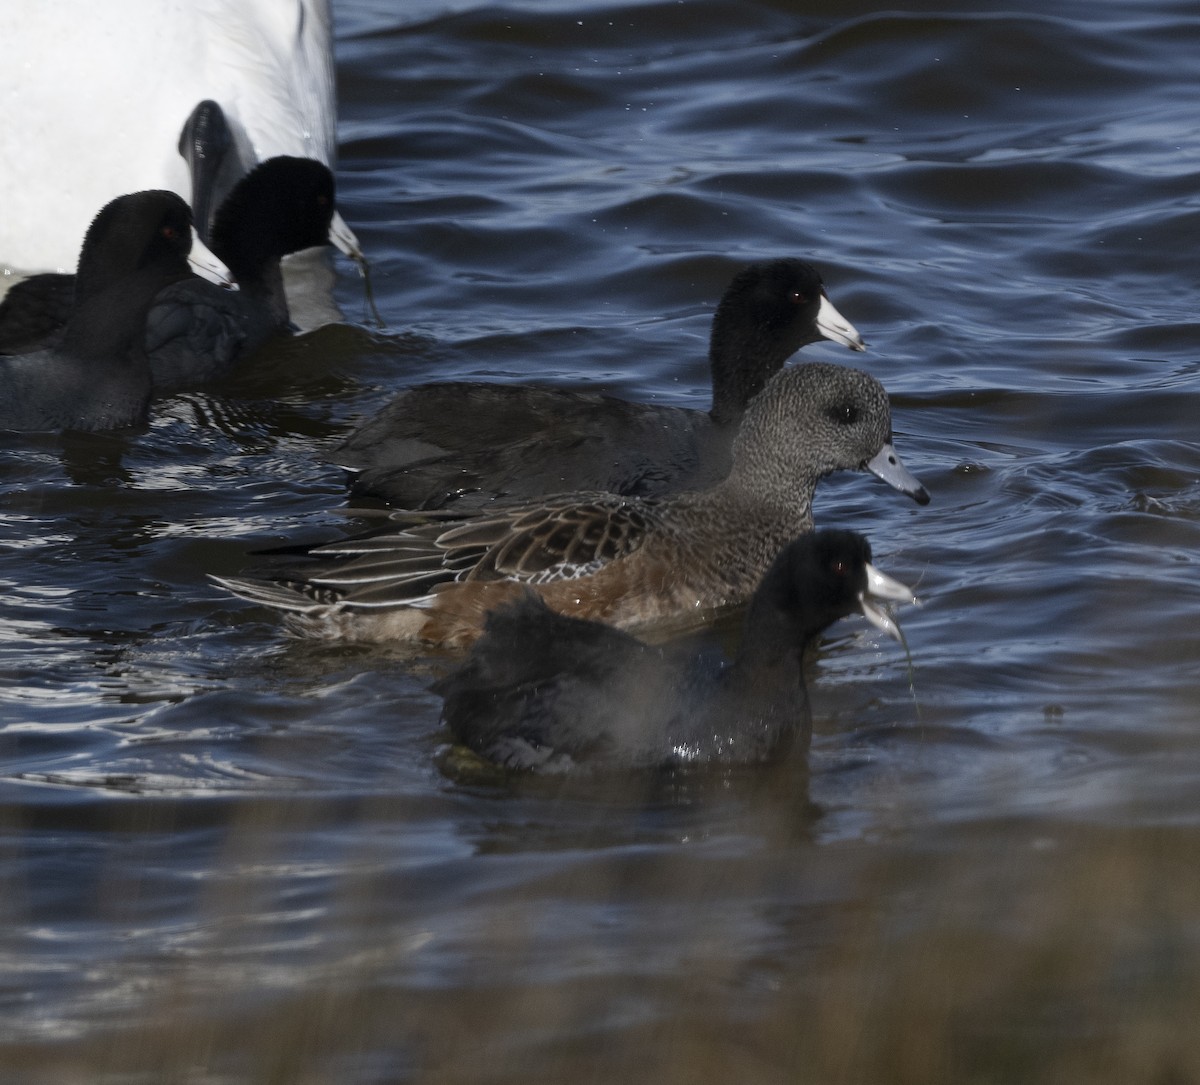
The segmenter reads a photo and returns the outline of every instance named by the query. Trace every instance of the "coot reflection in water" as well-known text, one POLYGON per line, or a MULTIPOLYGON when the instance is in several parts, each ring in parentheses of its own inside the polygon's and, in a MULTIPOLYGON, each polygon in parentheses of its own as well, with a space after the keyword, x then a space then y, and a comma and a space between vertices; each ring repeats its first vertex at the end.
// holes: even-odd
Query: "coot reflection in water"
MULTIPOLYGON (((338 327, 282 345, 232 388, 162 401, 145 432, 119 438, 10 440, 0 454, 5 962, 2 1064, 18 1080, 629 1081, 1157 1081, 1200 1077, 1194 950, 1198 805, 1196 575, 1200 510, 1194 261, 1198 24, 1176 4, 993 7, 711 3, 606 5, 338 4, 339 205, 368 252, 391 337, 338 327), (890 389, 897 447, 938 501, 925 509, 881 499, 873 483, 850 476, 817 495, 815 520, 868 534, 879 562, 926 601, 904 617, 914 665, 849 629, 831 631, 808 675, 815 731, 807 766, 611 792, 462 781, 439 772, 438 660, 412 670, 381 650, 289 642, 269 617, 211 590, 204 574, 237 575, 249 550, 340 528, 344 480, 322 460, 355 425, 408 385, 437 379, 537 381, 682 406, 708 405, 703 356, 712 303, 742 264, 800 252, 821 268, 872 352, 854 358, 890 389)), ((359 282, 345 274, 337 293, 351 325, 362 323, 359 282)), ((811 357, 843 365, 844 350, 814 344, 811 357)))

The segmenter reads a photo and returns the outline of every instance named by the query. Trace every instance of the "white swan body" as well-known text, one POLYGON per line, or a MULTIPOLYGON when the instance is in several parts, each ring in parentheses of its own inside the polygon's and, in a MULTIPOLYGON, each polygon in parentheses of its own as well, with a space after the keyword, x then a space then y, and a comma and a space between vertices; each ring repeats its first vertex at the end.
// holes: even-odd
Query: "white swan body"
POLYGON ((0 185, 5 213, 0 219, 0 267, 4 272, 73 271, 83 235, 98 209, 120 193, 167 187, 190 199, 190 179, 178 146, 181 128, 196 104, 207 98, 222 104, 240 156, 248 165, 281 154, 316 158, 332 167, 337 140, 329 0, 58 0, 44 5, 0 0, 0 97, 6 118, 0 129, 0 185))

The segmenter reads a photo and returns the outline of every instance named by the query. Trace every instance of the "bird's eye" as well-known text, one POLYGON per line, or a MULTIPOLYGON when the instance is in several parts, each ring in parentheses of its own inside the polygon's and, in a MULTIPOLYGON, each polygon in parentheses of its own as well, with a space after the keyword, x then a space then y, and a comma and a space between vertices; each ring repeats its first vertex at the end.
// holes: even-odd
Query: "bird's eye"
POLYGON ((851 425, 857 422, 859 418, 859 411, 857 407, 852 404, 842 404, 833 406, 829 409, 828 414, 832 421, 840 425, 851 425))
POLYGON ((175 240, 179 235, 177 230, 173 226, 165 225, 161 229, 161 235, 168 240, 175 240))
POLYGON ((793 303, 797 305, 802 305, 807 303, 808 299, 806 295, 797 291, 793 291, 790 296, 793 303))
POLYGON ((839 577, 843 577, 847 575, 849 571, 848 563, 843 560, 835 560, 831 566, 831 570, 833 574, 839 577))

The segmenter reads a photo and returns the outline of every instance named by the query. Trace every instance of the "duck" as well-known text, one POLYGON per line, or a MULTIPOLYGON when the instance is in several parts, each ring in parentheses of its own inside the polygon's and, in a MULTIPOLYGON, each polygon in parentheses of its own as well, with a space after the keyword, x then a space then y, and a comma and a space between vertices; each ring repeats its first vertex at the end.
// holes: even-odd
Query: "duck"
POLYGON ((708 411, 633 402, 597 393, 516 384, 504 385, 481 382, 436 382, 408 388, 346 438, 329 458, 351 474, 350 495, 405 509, 441 509, 457 504, 480 509, 496 499, 521 499, 574 490, 593 490, 646 498, 710 485, 728 473, 731 442, 748 403, 798 348, 825 338, 859 352, 866 348, 860 333, 832 306, 819 271, 804 260, 787 258, 754 263, 735 273, 712 320, 709 353, 713 400, 708 411))
POLYGON ((868 540, 851 530, 823 529, 788 542, 771 563, 747 605, 740 644, 732 660, 718 659, 689 645, 652 645, 610 625, 557 613, 530 589, 488 613, 484 632, 461 663, 431 687, 443 700, 442 721, 456 742, 503 769, 519 772, 644 771, 758 765, 777 761, 810 744, 812 719, 803 666, 805 651, 837 620, 857 613, 898 641, 901 631, 882 603, 916 603, 912 589, 876 569, 868 540))
POLYGON ((812 500, 818 480, 837 470, 867 470, 922 505, 930 495, 894 452, 888 395, 878 381, 862 371, 820 362, 781 369, 749 404, 733 445, 731 470, 723 480, 706 489, 655 499, 592 491, 493 505, 479 513, 390 511, 383 529, 298 551, 287 570, 267 578, 213 578, 238 596, 285 612, 288 629, 300 635, 349 641, 404 643, 461 651, 479 636, 487 611, 531 587, 556 611, 632 629, 689 624, 748 599, 778 550, 793 537, 813 529, 812 500))
MULTIPOLYGON (((82 0, 58 0, 9 23, 0 39, 0 97, 7 106, 0 150, 6 165, 0 187, 6 214, 0 222, 0 266, 21 273, 69 271, 93 211, 121 193, 166 188, 188 199, 190 183, 186 163, 175 152, 181 128, 199 101, 217 100, 227 112, 236 153, 245 170, 278 154, 314 159, 335 166, 337 111, 330 0, 195 0, 187 4, 164 4, 157 0, 126 0, 118 29, 109 8, 82 0)), ((337 317, 328 296, 325 262, 292 258, 288 282, 319 289, 327 296, 297 317, 296 297, 292 295, 293 319, 303 326, 337 317)))
POLYGON ((119 196, 101 208, 84 236, 76 272, 72 313, 55 346, 48 349, 0 358, 0 429, 23 431, 95 431, 125 428, 145 422, 151 391, 151 376, 144 343, 147 312, 164 289, 193 277, 187 258, 192 246, 191 210, 177 194, 160 189, 119 196))
MULTIPOLYGON (((146 314, 144 346, 155 394, 168 394, 227 377, 275 335, 290 335, 292 331, 280 265, 283 255, 328 243, 335 200, 335 179, 327 166, 312 159, 277 155, 241 176, 216 213, 207 232, 210 249, 241 289, 226 290, 193 273, 170 284, 162 290, 146 314)), ((0 353, 23 353, 53 345, 71 314, 74 298, 74 276, 45 272, 16 284, 0 303, 0 353)))

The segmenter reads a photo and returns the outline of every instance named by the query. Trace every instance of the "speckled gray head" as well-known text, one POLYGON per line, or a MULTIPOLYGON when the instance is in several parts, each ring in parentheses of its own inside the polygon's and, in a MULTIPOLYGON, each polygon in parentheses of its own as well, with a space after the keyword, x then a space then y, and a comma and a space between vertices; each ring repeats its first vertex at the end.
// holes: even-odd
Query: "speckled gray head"
POLYGON ((837 470, 867 470, 924 506, 931 499, 923 486, 902 464, 893 446, 890 407, 886 391, 879 382, 862 370, 824 363, 812 363, 786 368, 774 376, 749 406, 733 447, 734 467, 730 477, 737 476, 740 484, 762 489, 780 487, 804 478, 818 478, 837 470))

